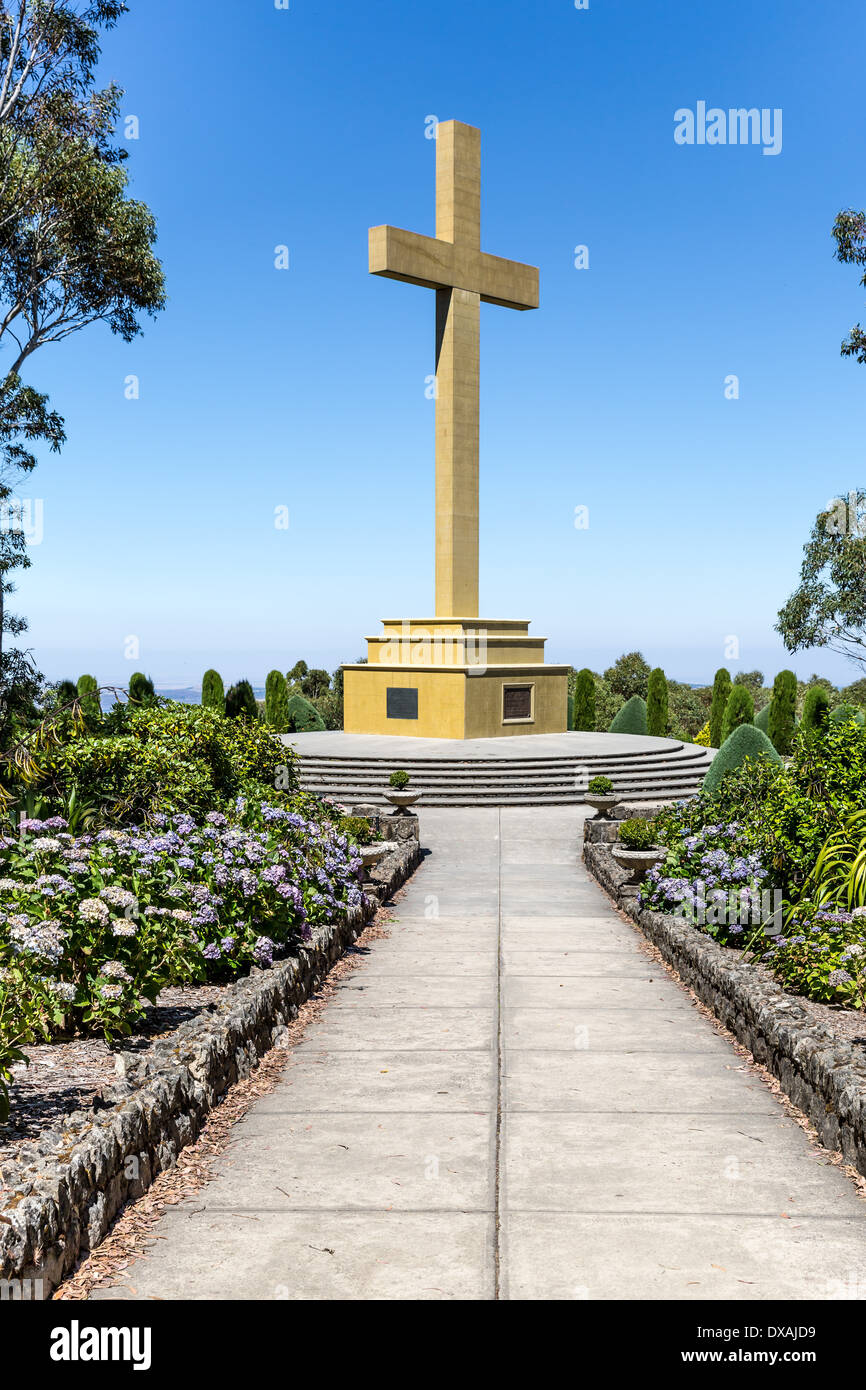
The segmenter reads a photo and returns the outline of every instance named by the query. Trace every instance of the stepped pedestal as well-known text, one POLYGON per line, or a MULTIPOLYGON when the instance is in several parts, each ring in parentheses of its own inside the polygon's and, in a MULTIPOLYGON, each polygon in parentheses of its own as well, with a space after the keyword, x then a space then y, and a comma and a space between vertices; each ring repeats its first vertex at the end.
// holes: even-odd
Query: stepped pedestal
POLYGON ((344 665, 344 730, 348 733, 407 735, 422 738, 467 739, 566 732, 567 724, 567 666, 544 665, 544 637, 529 636, 529 622, 521 620, 486 621, 476 618, 437 618, 422 620, 384 620, 382 636, 367 637, 368 663, 344 665))

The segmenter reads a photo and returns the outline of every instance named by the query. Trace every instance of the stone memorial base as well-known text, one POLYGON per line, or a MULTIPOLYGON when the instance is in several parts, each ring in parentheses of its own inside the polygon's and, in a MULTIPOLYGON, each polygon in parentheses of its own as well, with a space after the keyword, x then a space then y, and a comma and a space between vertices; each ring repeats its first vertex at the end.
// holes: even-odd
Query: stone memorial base
POLYGON ((566 732, 568 667, 544 664, 544 637, 529 636, 527 621, 440 618, 423 620, 385 620, 383 635, 368 638, 368 663, 344 665, 344 730, 348 733, 389 734, 423 738, 468 739, 566 732))

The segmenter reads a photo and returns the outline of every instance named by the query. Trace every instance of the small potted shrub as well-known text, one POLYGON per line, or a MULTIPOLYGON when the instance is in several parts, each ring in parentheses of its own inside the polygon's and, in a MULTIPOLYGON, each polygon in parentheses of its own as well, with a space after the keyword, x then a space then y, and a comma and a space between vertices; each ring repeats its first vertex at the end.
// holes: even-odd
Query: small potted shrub
POLYGON ((630 883, 640 882, 647 871, 666 857, 666 850, 656 844, 656 826, 654 821, 638 817, 634 817, 622 822, 619 828, 619 842, 612 848, 613 857, 619 865, 630 872, 630 883))
POLYGON ((618 799, 614 792, 614 785, 610 778, 600 775, 592 778, 589 782, 584 800, 597 811, 594 819, 608 819, 612 810, 618 799))
POLYGON ((408 808, 412 806, 420 799, 421 793, 416 791, 409 790, 410 776, 405 770, 396 770, 389 776, 389 789, 385 794, 385 799, 395 808, 393 815, 400 815, 408 814, 408 808))

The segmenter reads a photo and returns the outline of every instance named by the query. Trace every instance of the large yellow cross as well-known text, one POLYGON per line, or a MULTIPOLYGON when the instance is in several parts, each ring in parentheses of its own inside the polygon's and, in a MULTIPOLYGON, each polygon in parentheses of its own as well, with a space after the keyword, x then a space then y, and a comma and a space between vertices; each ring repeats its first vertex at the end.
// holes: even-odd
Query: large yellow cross
POLYGON ((436 289, 436 357, 435 616, 477 618, 479 597, 478 570, 479 373, 480 301, 520 310, 538 308, 539 279, 538 268, 485 254, 480 249, 480 131, 457 121, 438 123, 436 169, 436 237, 429 237, 386 225, 369 229, 370 273, 436 289))

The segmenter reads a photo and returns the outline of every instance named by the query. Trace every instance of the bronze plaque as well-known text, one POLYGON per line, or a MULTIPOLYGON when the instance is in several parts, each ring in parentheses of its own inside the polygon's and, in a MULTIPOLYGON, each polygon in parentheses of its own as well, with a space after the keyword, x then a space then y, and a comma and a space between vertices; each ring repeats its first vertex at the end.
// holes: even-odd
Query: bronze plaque
POLYGON ((521 686, 503 686, 503 720, 530 719, 532 714, 532 687, 528 685, 521 686))
POLYGON ((387 688, 386 697, 386 716, 390 719, 418 719, 418 688, 387 688))

